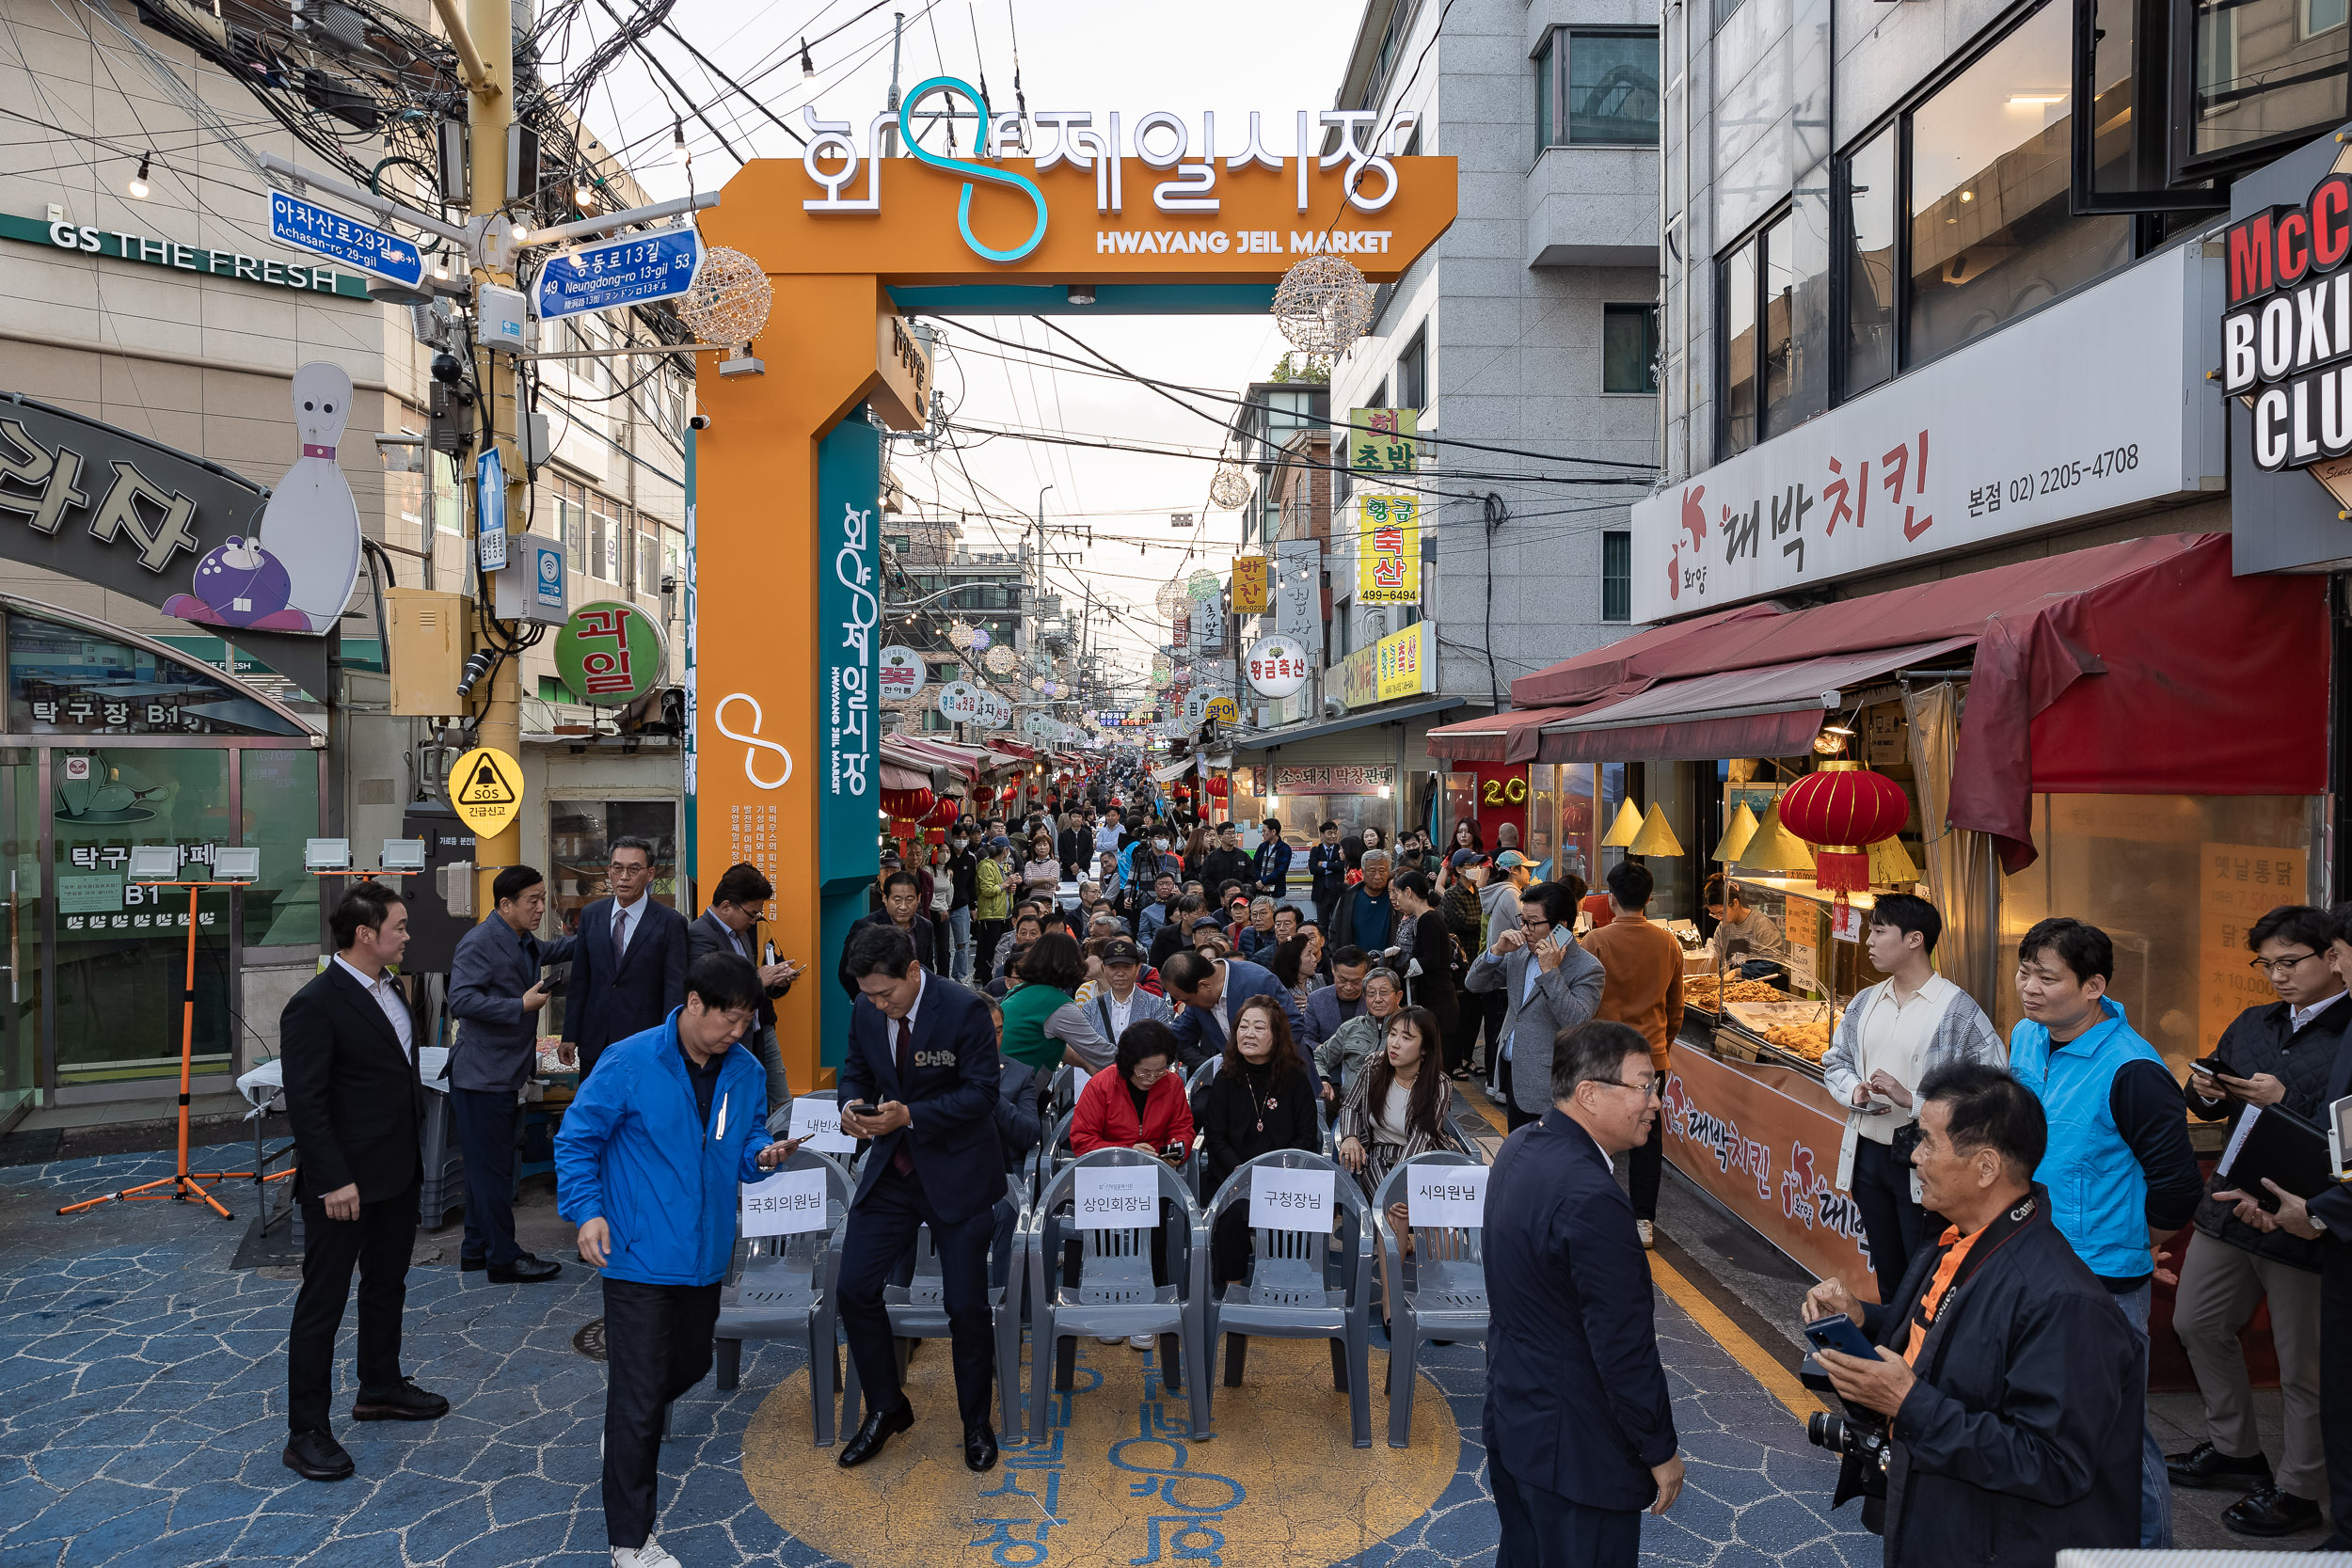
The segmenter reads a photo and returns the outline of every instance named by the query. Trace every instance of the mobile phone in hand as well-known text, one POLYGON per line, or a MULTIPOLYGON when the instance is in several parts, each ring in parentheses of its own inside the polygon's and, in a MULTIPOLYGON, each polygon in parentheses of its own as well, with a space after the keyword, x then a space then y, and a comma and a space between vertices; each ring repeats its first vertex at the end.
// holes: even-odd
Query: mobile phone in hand
POLYGON ((870 1118, 879 1115, 879 1106, 871 1101, 859 1101, 850 1103, 843 1108, 846 1112, 863 1118, 870 1118))
POLYGON ((1865 1360, 1877 1360, 1877 1352, 1847 1314, 1838 1313, 1804 1325, 1804 1336, 1817 1349, 1833 1350, 1865 1360))

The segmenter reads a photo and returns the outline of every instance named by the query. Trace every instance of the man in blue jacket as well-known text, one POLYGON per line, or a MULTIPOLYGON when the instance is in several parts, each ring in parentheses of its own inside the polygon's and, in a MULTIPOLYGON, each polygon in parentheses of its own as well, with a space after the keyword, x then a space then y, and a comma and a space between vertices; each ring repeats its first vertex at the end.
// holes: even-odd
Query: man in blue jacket
POLYGON ((1483 1434, 1502 1532, 1496 1567, 1631 1568, 1638 1557, 1640 1511, 1665 1513, 1678 1496, 1684 1473, 1655 1332, 1650 1276, 1629 1199, 1613 1177, 1613 1159, 1645 1143, 1658 1112, 1658 1079, 1645 1036, 1626 1023, 1589 1022, 1560 1033, 1549 1058, 1552 1109, 1507 1137, 1491 1168, 1485 1205, 1486 1275, 1491 1318, 1483 1434))
POLYGON ((685 977, 685 1002, 660 1025, 610 1045, 599 1071, 584 1079, 555 1140, 559 1213, 579 1226, 580 1255, 602 1272, 608 1374, 602 1492, 614 1568, 676 1568, 676 1560, 652 1541, 662 1412, 710 1370, 721 1289, 737 1232, 739 1182, 756 1181, 793 1153, 798 1142, 772 1143, 767 1132, 766 1069, 739 1041, 755 1018, 765 990, 754 967, 739 955, 713 952, 695 961, 685 977))
POLYGON ((464 1150, 467 1191, 461 1265, 464 1270, 486 1269, 491 1283, 536 1283, 558 1278, 562 1265, 520 1249, 514 1235, 512 1201, 519 1090, 536 1067, 537 1018, 548 996, 540 970, 570 958, 578 940, 568 935, 545 943, 535 936, 546 908, 544 877, 533 867, 516 865, 501 870, 492 885, 495 911, 459 940, 451 962, 448 1013, 463 1023, 448 1062, 451 1104, 464 1150))
MULTIPOLYGON (((2033 1175, 2050 1192, 2052 1222, 2113 1296, 2139 1337, 2143 1386, 2155 1246, 2190 1221, 2203 1191, 2199 1168, 2187 1137, 2184 1094, 2162 1057, 2128 1025, 2121 1006, 2105 993, 2113 973, 2113 943, 2099 927, 2057 916, 2033 926, 2019 942, 2016 983, 2023 1013, 2010 1041, 2010 1072, 2041 1101, 2049 1124, 2047 1150, 2033 1175)), ((2143 1428, 2141 1548, 2164 1549, 2170 1544, 2170 1483, 2162 1449, 2143 1428)))
POLYGON ((844 1468, 866 1463, 894 1434, 912 1428, 914 1415, 903 1392, 882 1291, 893 1268, 928 1224, 941 1268, 967 1467, 977 1473, 993 1466, 999 1449, 988 1417, 994 1355, 987 1278, 995 1204, 1007 1192, 1003 1149, 996 1126, 1001 1069, 994 1022, 982 996, 926 972, 906 931, 886 924, 860 928, 849 944, 844 965, 858 992, 838 1082, 842 1132, 870 1142, 848 1217, 840 1278, 840 1319, 869 1412, 838 1458, 844 1468))

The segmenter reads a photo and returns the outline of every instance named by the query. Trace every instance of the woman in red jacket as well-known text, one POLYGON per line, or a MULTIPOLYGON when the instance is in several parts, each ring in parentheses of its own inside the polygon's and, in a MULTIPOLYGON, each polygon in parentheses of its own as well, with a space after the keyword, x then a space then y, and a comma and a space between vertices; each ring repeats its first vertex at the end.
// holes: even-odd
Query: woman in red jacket
POLYGON ((1072 1148, 1080 1156, 1102 1148, 1132 1148, 1160 1156, 1172 1164, 1181 1164, 1189 1152, 1195 1130, 1182 1075, 1173 1069, 1179 1057, 1176 1039, 1165 1022, 1144 1019, 1129 1025, 1118 1041, 1115 1067, 1093 1075, 1078 1097, 1072 1123, 1072 1148))

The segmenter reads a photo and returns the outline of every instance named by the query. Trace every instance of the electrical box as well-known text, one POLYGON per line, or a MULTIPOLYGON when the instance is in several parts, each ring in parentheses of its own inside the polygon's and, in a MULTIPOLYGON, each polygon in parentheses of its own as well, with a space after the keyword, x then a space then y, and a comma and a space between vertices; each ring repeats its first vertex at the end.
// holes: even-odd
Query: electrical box
POLYGON ((561 542, 530 532, 508 535, 507 566, 486 575, 492 586, 492 613, 497 620, 560 625, 568 618, 567 594, 561 542))
POLYGON ((445 119, 438 121, 437 144, 438 182, 443 202, 449 206, 462 208, 470 202, 470 150, 469 126, 464 120, 445 119))
POLYGON ((447 804, 420 800, 407 803, 401 827, 405 837, 424 842, 423 875, 404 877, 396 883, 408 907, 409 941, 401 961, 403 973, 448 973, 456 942, 473 927, 476 836, 447 804), (448 869, 454 863, 466 868, 455 879, 460 906, 453 908, 444 895, 450 887, 448 869))
POLYGON ((549 417, 546 413, 531 412, 526 414, 516 434, 519 455, 527 469, 535 469, 545 466, 551 460, 551 436, 549 417))
POLYGON ((535 324, 529 319, 527 297, 521 291, 485 283, 475 290, 480 342, 491 351, 514 354, 532 351, 536 341, 535 324))
POLYGON ((430 717, 453 713, 460 707, 454 693, 469 645, 469 602, 464 594, 416 588, 389 587, 384 590, 387 641, 386 662, 390 677, 390 712, 397 716, 430 717))
POLYGON ((521 119, 509 123, 507 130, 506 198, 509 203, 532 200, 538 194, 541 182, 540 135, 521 119))

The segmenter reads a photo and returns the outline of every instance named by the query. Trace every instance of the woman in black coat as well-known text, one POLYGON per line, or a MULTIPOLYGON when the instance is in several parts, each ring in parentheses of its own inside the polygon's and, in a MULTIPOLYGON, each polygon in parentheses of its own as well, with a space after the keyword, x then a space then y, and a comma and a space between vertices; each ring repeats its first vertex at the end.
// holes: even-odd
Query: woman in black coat
MULTIPOLYGON (((1272 996, 1258 996, 1242 1004, 1216 1075, 1194 1094, 1194 1121, 1204 1134, 1202 1194, 1212 1198, 1241 1164, 1281 1148, 1316 1151, 1322 1147, 1317 1091, 1281 1010, 1272 996)), ((1236 1202, 1220 1216, 1212 1238, 1212 1274, 1217 1286, 1246 1275, 1249 1244, 1248 1202, 1236 1202)))
POLYGON ((1406 976, 1408 1003, 1428 1008, 1438 1023, 1440 1040, 1452 1040, 1456 1033, 1457 1003, 1453 978, 1453 933, 1442 911, 1435 906, 1428 876, 1416 870, 1398 873, 1390 885, 1399 919, 1410 925, 1408 944, 1399 949, 1394 966, 1406 976))

